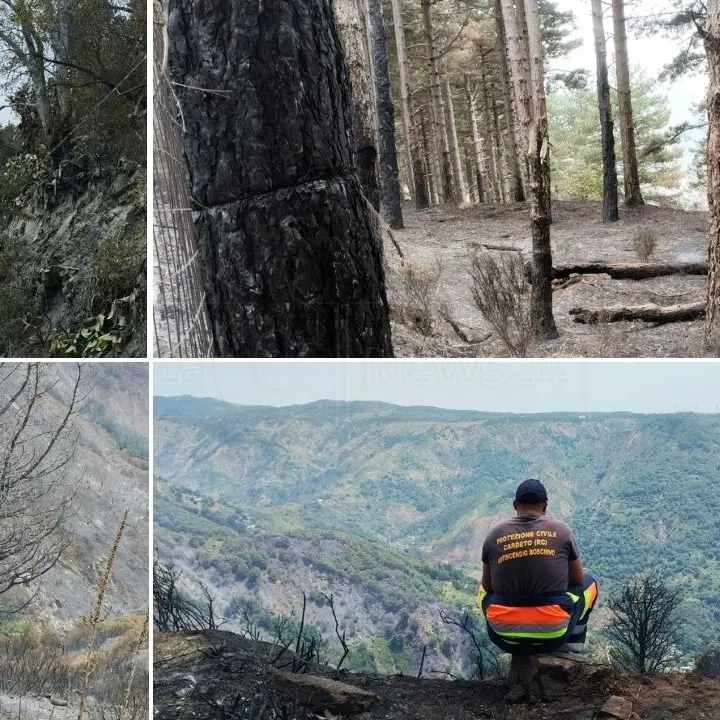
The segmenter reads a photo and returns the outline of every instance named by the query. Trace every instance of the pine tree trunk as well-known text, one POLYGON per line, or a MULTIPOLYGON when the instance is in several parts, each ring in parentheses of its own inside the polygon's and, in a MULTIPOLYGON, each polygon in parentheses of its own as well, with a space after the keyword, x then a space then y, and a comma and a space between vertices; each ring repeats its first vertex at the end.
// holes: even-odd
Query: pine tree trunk
POLYGON ((368 23, 371 42, 370 48, 374 78, 379 148, 379 163, 380 167, 382 208, 385 219, 393 230, 403 228, 402 203, 398 174, 397 151, 395 137, 394 110, 391 96, 385 33, 380 0, 365 0, 368 13, 368 23))
POLYGON ((465 203, 469 202, 466 186, 463 175, 462 164, 458 139, 454 106, 450 84, 448 79, 446 78, 444 83, 446 100, 448 111, 449 138, 452 152, 455 186, 458 190, 459 198, 465 203))
POLYGON ((469 143, 464 144, 464 152, 465 172, 467 179, 467 185, 470 202, 475 203, 479 202, 478 200, 477 189, 474 180, 475 175, 473 159, 473 153, 469 143))
POLYGON ((519 158, 516 132, 516 121, 510 86, 510 74, 508 64, 507 45, 504 25, 502 19, 502 13, 501 0, 494 0, 494 10, 499 46, 498 51, 501 83, 507 128, 507 159, 510 176, 510 196, 514 202, 522 202, 526 200, 519 158))
POLYGON ((485 123, 485 135, 487 142, 485 146, 487 151, 487 161, 488 185, 492 194, 493 202, 502 203, 503 201, 502 190, 497 169, 497 163, 495 150, 496 146, 495 141, 493 109, 487 85, 487 75, 485 65, 481 58, 480 70, 481 74, 481 82, 485 123))
POLYGON ((473 139, 473 146, 476 160, 478 193, 478 198, 480 203, 484 203, 486 199, 487 186, 483 144, 483 138, 479 131, 479 116, 476 93, 472 89, 470 84, 469 75, 464 75, 465 88, 470 114, 473 139))
POLYGON ((439 65, 433 32, 432 21, 430 12, 431 0, 421 0, 421 6, 423 21, 423 25, 428 55, 428 67, 433 111, 434 131, 438 153, 443 200, 447 204, 457 204, 457 198, 453 184, 447 125, 445 117, 445 107, 440 78, 439 65))
POLYGON ((708 6, 708 15, 705 38, 705 44, 710 72, 710 81, 708 99, 708 196, 710 212, 709 271, 707 301, 707 315, 706 334, 708 341, 716 352, 720 345, 720 0, 711 0, 708 6))
POLYGON ((499 124, 499 113, 496 98, 495 89, 492 85, 490 89, 491 105, 492 133, 493 165, 500 202, 506 204, 507 198, 505 176, 503 169, 503 140, 499 124))
POLYGON ((416 209, 423 209, 429 207, 429 200, 424 168, 421 156, 421 147, 415 122, 411 88, 411 71, 406 48, 405 31, 401 0, 391 0, 399 67, 401 100, 406 146, 408 161, 414 187, 414 197, 416 209))
POLYGON ((432 204, 440 204, 440 199, 437 190, 437 180, 439 173, 436 163, 436 155, 432 153, 429 141, 426 118, 420 113, 420 122, 421 136, 423 148, 424 162, 428 184, 428 190, 432 204))
MULTIPOLYGON (((530 101, 529 78, 526 65, 523 58, 523 51, 524 43, 514 5, 512 0, 501 0, 503 20, 508 56, 510 64, 510 72, 520 125, 523 131, 522 144, 527 152, 527 132, 530 121, 530 101)), ((518 5, 523 3, 519 0, 518 5)))
POLYGON ((617 176, 613 124, 610 101, 610 91, 608 77, 606 45, 603 20, 602 0, 591 0, 593 25, 597 71, 597 83, 598 105, 600 120, 602 151, 603 179, 603 222, 613 222, 619 220, 618 209, 617 176))
POLYGON ((644 204, 640 186, 631 95, 624 4, 624 0, 612 0, 616 70, 620 128, 622 145, 624 182, 624 201, 627 206, 639 206, 644 204))
POLYGON ((338 27, 349 72, 352 103, 356 163, 360 180, 364 193, 377 212, 380 208, 380 187, 378 182, 375 113, 370 73, 370 61, 366 41, 363 0, 335 0, 334 6, 338 27))
POLYGON ((549 143, 544 81, 544 72, 537 0, 516 0, 517 15, 512 0, 502 0, 503 16, 514 83, 517 94, 516 98, 524 131, 524 137, 528 151, 531 198, 531 225, 533 250, 532 267, 531 317, 534 337, 540 341, 559 337, 552 313, 552 288, 551 284, 552 260, 550 237, 550 192, 549 143), (524 57, 525 45, 523 37, 527 37, 528 57, 524 57), (523 70, 529 65, 529 79, 523 70), (521 28, 519 19, 525 20, 525 27, 521 28))
POLYGON ((330 0, 266 0, 262 3, 219 3, 215 0, 170 0, 169 57, 186 128, 184 143, 191 195, 196 202, 198 242, 217 355, 225 357, 389 357, 392 351, 381 242, 375 233, 353 164, 350 102, 347 90, 348 77, 330 0), (198 92, 197 86, 213 92, 198 92))

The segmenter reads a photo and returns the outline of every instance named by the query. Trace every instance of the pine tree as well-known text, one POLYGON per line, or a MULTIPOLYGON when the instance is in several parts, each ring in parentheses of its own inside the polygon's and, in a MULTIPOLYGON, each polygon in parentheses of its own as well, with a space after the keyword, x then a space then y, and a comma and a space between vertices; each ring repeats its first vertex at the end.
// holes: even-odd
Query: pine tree
POLYGON ((217 354, 226 357, 387 357, 392 351, 381 244, 353 168, 352 119, 347 88, 348 76, 330 0, 284 0, 280 2, 219 4, 213 0, 172 0, 170 4, 169 55, 185 125, 184 150, 188 165, 190 193, 197 204, 197 234, 217 354), (197 87, 212 88, 212 92, 198 92, 197 87), (218 48, 234 49, 220 54, 218 48))
POLYGON ((335 0, 334 7, 346 62, 348 66, 352 106, 355 147, 355 158, 362 187, 366 196, 376 210, 380 210, 380 189, 378 181, 375 112, 370 73, 370 62, 366 43, 364 9, 362 0, 335 0))
POLYGON ((636 147, 631 94, 624 5, 624 0, 612 0, 616 72, 618 93, 619 115, 622 143, 624 186, 624 201, 626 205, 633 207, 643 205, 644 201, 641 192, 636 147))
POLYGON ((532 202, 531 221, 533 248, 532 272, 531 314, 534 337, 540 340, 554 339, 558 336, 552 312, 552 288, 551 284, 552 258, 550 238, 550 182, 548 126, 545 95, 543 53, 537 0, 516 0, 514 8, 512 0, 502 0, 502 8, 512 73, 515 85, 516 98, 528 150, 530 185, 532 202))
POLYGON ((709 341, 716 347, 720 347, 720 0, 710 0, 704 34, 704 38, 710 72, 710 81, 708 97, 708 196, 710 212, 709 278, 707 296, 707 318, 706 333, 709 341))
POLYGON ((380 0, 365 0, 368 13, 368 30, 370 41, 371 64, 375 90, 375 103, 377 119, 382 206, 384 217, 392 229, 403 228, 402 204, 398 174, 398 168, 394 118, 394 109, 391 96, 385 31, 380 0))
POLYGON ((610 102, 610 91, 608 77, 606 44, 603 20, 602 0, 591 0, 597 69, 597 84, 598 104, 601 132, 603 176, 603 222, 611 222, 619 220, 616 163, 612 114, 610 102))

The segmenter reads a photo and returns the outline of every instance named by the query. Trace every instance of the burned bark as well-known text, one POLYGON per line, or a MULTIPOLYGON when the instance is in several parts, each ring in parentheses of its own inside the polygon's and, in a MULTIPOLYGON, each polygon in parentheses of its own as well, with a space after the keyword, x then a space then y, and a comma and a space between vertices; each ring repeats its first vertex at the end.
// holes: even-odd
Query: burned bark
POLYGON ((510 195, 513 202, 525 202, 526 199, 519 160, 516 132, 516 121, 510 86, 510 75, 507 51, 507 41, 505 35, 505 29, 502 18, 501 0, 494 0, 494 12, 499 46, 498 50, 501 84, 507 129, 507 157, 510 174, 510 195))
POLYGON ((403 229, 403 221, 400 186, 398 176, 398 167, 393 104, 391 96, 385 31, 380 0, 365 0, 368 11, 368 24, 371 43, 370 48, 374 80, 378 132, 382 206, 384 217, 392 229, 403 229))
POLYGON ((706 310, 705 301, 680 305, 662 306, 651 304, 636 306, 612 306, 604 308, 573 308, 569 311, 575 322, 585 324, 593 324, 637 320, 660 324, 694 320, 704 317, 706 310))
POLYGON ((426 183, 425 171, 422 159, 421 145, 415 120, 414 104, 411 89, 411 70, 408 58, 405 36, 405 30, 401 0, 392 0, 392 8, 399 69, 401 102, 407 155, 414 188, 414 197, 416 209, 423 209, 429 207, 428 189, 426 183))
POLYGON ((381 244, 375 233, 353 164, 348 78, 330 0, 272 0, 252 5, 206 0, 170 0, 169 57, 185 125, 184 144, 191 196, 198 212, 198 240, 217 355, 228 357, 387 357, 392 353, 381 244))
POLYGON ((641 193, 632 107, 624 4, 624 0, 612 0, 617 87, 619 111, 620 130, 622 145, 624 184, 624 201, 627 206, 633 207, 643 205, 644 201, 641 193))
POLYGON ((532 274, 531 314, 535 339, 544 340, 557 338, 559 334, 556 327, 552 310, 552 287, 551 283, 552 259, 550 234, 551 216, 551 183, 549 159, 550 146, 545 91, 544 65, 538 5, 537 0, 517 0, 519 17, 524 10, 526 34, 528 38, 530 70, 530 101, 531 119, 527 132, 530 169, 532 246, 533 250, 532 274))
POLYGON ((380 208, 380 189, 377 170, 377 152, 374 103, 369 69, 370 65, 364 26, 364 10, 361 0, 335 0, 334 8, 349 74, 352 103, 352 113, 355 148, 355 161, 363 191, 377 212, 380 208))
MULTIPOLYGON (((636 280, 673 275, 703 275, 708 273, 708 264, 703 262, 689 263, 618 263, 591 262, 552 267, 552 279, 563 279, 575 274, 606 274, 615 279, 631 279, 636 280)), ((531 272, 531 265, 527 262, 525 271, 528 278, 531 272)))
POLYGON ((610 92, 608 76, 606 44, 603 21, 602 0, 591 0, 597 71, 597 82, 598 108, 600 120, 602 153, 603 177, 603 222, 613 222, 619 220, 618 209, 617 176, 613 124, 610 99, 610 92))
POLYGON ((430 10, 432 3, 428 0, 421 0, 423 27, 428 56, 428 72, 430 79, 430 92, 435 143, 438 150, 439 178, 444 203, 457 204, 457 197, 453 181, 447 124, 445 116, 445 107, 440 78, 439 62, 433 29, 430 10))

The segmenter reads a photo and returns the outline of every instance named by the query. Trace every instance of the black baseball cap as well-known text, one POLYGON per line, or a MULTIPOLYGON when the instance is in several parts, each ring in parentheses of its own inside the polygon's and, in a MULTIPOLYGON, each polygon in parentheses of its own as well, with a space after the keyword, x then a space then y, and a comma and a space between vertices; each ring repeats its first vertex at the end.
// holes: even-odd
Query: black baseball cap
POLYGON ((515 496, 515 501, 527 504, 539 504, 547 501, 547 493, 543 483, 536 479, 527 479, 518 486, 515 496))

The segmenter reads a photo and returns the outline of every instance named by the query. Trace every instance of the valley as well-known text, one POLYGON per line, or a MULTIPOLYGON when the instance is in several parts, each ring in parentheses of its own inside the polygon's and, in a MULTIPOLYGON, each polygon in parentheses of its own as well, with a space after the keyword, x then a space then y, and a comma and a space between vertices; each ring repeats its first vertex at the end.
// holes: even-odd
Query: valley
POLYGON ((466 634, 440 620, 440 610, 459 618, 473 611, 482 540, 492 524, 510 513, 514 487, 523 477, 541 477, 548 487, 551 514, 571 524, 578 538, 586 567, 601 581, 601 600, 591 632, 590 647, 597 652, 604 642, 599 628, 608 617, 602 603, 611 592, 640 572, 659 571, 670 585, 682 587, 685 626, 679 647, 684 665, 717 637, 720 630, 720 576, 715 523, 720 501, 707 491, 720 469, 720 418, 715 415, 556 414, 522 415, 465 412, 370 403, 319 402, 286 408, 248 407, 186 396, 155 398, 155 538, 161 560, 182 570, 188 593, 199 580, 207 584, 231 630, 245 625, 244 609, 271 634, 274 616, 299 618, 303 591, 308 595, 308 621, 319 630, 331 656, 340 657, 332 615, 320 593, 333 594, 340 624, 355 647, 346 664, 380 672, 416 674, 425 647, 427 667, 440 673, 471 674, 474 668, 466 634))

